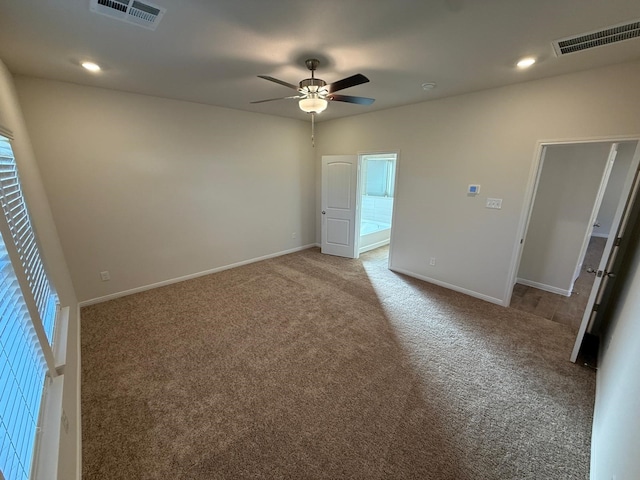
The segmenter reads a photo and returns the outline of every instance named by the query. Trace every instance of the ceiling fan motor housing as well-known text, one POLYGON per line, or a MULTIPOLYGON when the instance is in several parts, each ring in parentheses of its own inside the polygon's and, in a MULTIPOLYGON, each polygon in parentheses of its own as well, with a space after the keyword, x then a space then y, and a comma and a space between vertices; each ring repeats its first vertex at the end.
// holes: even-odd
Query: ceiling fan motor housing
POLYGON ((326 82, 324 80, 316 78, 308 78, 299 82, 299 85, 301 89, 310 90, 308 91, 312 91, 315 90, 308 87, 318 87, 314 89, 317 90, 325 86, 326 86, 326 82))

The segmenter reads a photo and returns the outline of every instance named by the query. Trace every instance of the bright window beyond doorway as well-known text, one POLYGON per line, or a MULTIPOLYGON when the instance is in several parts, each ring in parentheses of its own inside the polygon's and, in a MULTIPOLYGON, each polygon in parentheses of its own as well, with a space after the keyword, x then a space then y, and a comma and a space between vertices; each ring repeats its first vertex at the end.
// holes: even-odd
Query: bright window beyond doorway
POLYGON ((374 155, 362 155, 361 160, 361 191, 360 248, 361 252, 389 243, 393 206, 397 154, 376 154, 374 155))

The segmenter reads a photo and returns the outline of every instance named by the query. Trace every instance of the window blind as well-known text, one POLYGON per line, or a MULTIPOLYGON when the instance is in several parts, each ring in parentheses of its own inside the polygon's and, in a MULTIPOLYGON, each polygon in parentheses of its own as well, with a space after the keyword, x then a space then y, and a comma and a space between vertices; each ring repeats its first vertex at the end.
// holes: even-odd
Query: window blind
POLYGON ((2 388, 0 395, 0 466, 7 480, 20 479, 28 480, 30 470, 46 370, 46 365, 21 292, 4 244, 0 238, 0 384, 2 388))
POLYGON ((395 159, 374 159, 368 158, 363 164, 364 190, 364 194, 370 196, 377 196, 394 197, 395 164, 395 159))
POLYGON ((9 140, 0 136, 0 209, 4 215, 0 215, 0 342, 0 476, 7 480, 28 480, 31 474, 41 406, 47 374, 56 375, 51 348, 54 332, 58 300, 46 274, 21 188, 16 164, 9 140))
POLYGON ((31 224, 21 187, 14 157, 9 142, 5 140, 0 140, 0 204, 10 228, 13 241, 17 249, 44 328, 50 345, 53 341, 56 306, 58 302, 57 296, 52 291, 38 248, 34 231, 31 224))

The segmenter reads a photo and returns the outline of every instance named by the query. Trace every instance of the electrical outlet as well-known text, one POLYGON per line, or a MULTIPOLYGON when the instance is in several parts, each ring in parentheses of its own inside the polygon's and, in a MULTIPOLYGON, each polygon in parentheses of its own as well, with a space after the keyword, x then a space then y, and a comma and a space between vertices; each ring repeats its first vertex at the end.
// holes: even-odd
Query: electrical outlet
POLYGON ((104 271, 100 272, 100 277, 102 281, 109 281, 110 279, 110 275, 109 271, 104 271))
POLYGON ((486 208, 493 209, 501 209, 502 201, 502 199, 492 198, 487 198, 486 204, 486 208))
POLYGON ((292 232, 291 237, 292 239, 296 239, 297 238, 297 234, 296 232, 292 232))
POLYGON ((435 257, 431 257, 429 263, 430 266, 435 266, 436 264, 436 259, 435 257))

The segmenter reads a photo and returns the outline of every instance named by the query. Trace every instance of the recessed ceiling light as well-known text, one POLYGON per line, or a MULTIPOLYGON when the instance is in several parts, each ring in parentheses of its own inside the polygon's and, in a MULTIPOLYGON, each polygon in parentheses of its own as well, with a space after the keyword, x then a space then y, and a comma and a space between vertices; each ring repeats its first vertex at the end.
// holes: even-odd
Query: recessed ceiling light
POLYGON ((426 91, 428 91, 433 89, 436 87, 436 83, 432 82, 426 82, 422 84, 422 89, 426 91))
POLYGON ((517 62, 517 67, 522 69, 527 68, 528 68, 533 65, 536 61, 536 59, 532 57, 526 57, 517 62))
POLYGON ((80 65, 82 65, 82 67, 92 72, 97 72, 101 70, 100 66, 95 63, 91 62, 84 62, 80 65))

